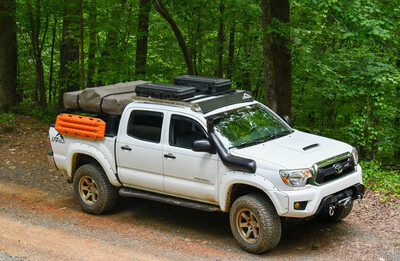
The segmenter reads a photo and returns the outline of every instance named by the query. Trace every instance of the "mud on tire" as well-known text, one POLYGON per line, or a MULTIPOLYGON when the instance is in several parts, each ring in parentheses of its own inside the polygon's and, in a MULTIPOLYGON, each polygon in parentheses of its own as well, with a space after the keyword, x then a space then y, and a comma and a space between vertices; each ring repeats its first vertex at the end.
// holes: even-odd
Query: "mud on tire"
POLYGON ((116 202, 118 193, 117 188, 112 185, 109 181, 103 169, 99 165, 94 163, 90 163, 79 167, 75 173, 73 181, 73 185, 74 195, 79 204, 83 211, 92 214, 100 214, 112 209, 116 202))
POLYGON ((230 213, 230 224, 233 235, 242 248, 251 253, 260 254, 275 248, 279 242, 281 237, 281 221, 272 203, 265 195, 259 194, 249 194, 240 197, 234 201, 230 213))

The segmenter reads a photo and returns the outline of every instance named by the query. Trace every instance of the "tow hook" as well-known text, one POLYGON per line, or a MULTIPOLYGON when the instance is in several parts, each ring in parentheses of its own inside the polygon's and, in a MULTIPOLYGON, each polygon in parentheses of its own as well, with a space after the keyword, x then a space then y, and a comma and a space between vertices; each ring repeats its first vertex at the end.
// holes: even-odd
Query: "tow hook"
POLYGON ((338 205, 343 207, 346 208, 350 206, 348 205, 350 205, 352 201, 352 197, 347 197, 338 201, 338 205))
POLYGON ((361 203, 362 201, 363 195, 362 194, 358 194, 357 197, 358 201, 359 199, 361 203))
POLYGON ((335 206, 334 205, 330 205, 329 208, 329 212, 328 210, 329 216, 333 216, 335 212, 335 206))

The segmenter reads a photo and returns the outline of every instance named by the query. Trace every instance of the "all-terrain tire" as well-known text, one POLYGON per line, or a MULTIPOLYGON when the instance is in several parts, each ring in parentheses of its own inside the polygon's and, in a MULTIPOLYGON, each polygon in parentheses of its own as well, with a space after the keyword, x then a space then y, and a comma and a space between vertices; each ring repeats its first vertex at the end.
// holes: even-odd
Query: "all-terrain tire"
POLYGON ((89 163, 78 168, 75 173, 73 180, 73 188, 75 197, 83 211, 92 214, 100 214, 108 211, 113 208, 116 202, 118 194, 118 189, 111 184, 108 179, 102 167, 97 164, 93 163, 89 163))
POLYGON ((234 201, 230 213, 230 224, 233 235, 241 247, 250 253, 261 254, 276 247, 280 240, 281 236, 281 221, 272 203, 267 196, 260 194, 249 194, 240 197, 234 201))
POLYGON ((347 208, 342 207, 338 207, 335 211, 333 215, 331 216, 327 213, 324 214, 323 219, 327 221, 332 223, 336 223, 340 221, 349 215, 352 210, 353 206, 353 202, 351 202, 347 208))

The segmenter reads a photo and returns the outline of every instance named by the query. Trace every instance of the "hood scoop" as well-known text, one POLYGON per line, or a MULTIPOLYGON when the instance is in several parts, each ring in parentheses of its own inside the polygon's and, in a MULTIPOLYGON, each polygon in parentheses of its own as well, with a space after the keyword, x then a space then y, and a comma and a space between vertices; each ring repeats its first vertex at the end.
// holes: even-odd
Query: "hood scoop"
POLYGON ((303 148, 303 151, 307 151, 320 146, 320 144, 316 143, 311 145, 310 145, 303 148))

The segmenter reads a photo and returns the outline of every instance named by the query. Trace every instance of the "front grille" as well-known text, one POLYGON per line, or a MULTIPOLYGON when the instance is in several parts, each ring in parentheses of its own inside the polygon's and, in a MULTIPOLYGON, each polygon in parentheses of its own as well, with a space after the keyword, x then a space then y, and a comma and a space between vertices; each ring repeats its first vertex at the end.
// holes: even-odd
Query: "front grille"
POLYGON ((319 184, 323 184, 340 178, 348 174, 353 172, 355 169, 355 165, 350 153, 346 153, 316 164, 318 167, 317 173, 315 179, 315 183, 319 184))

